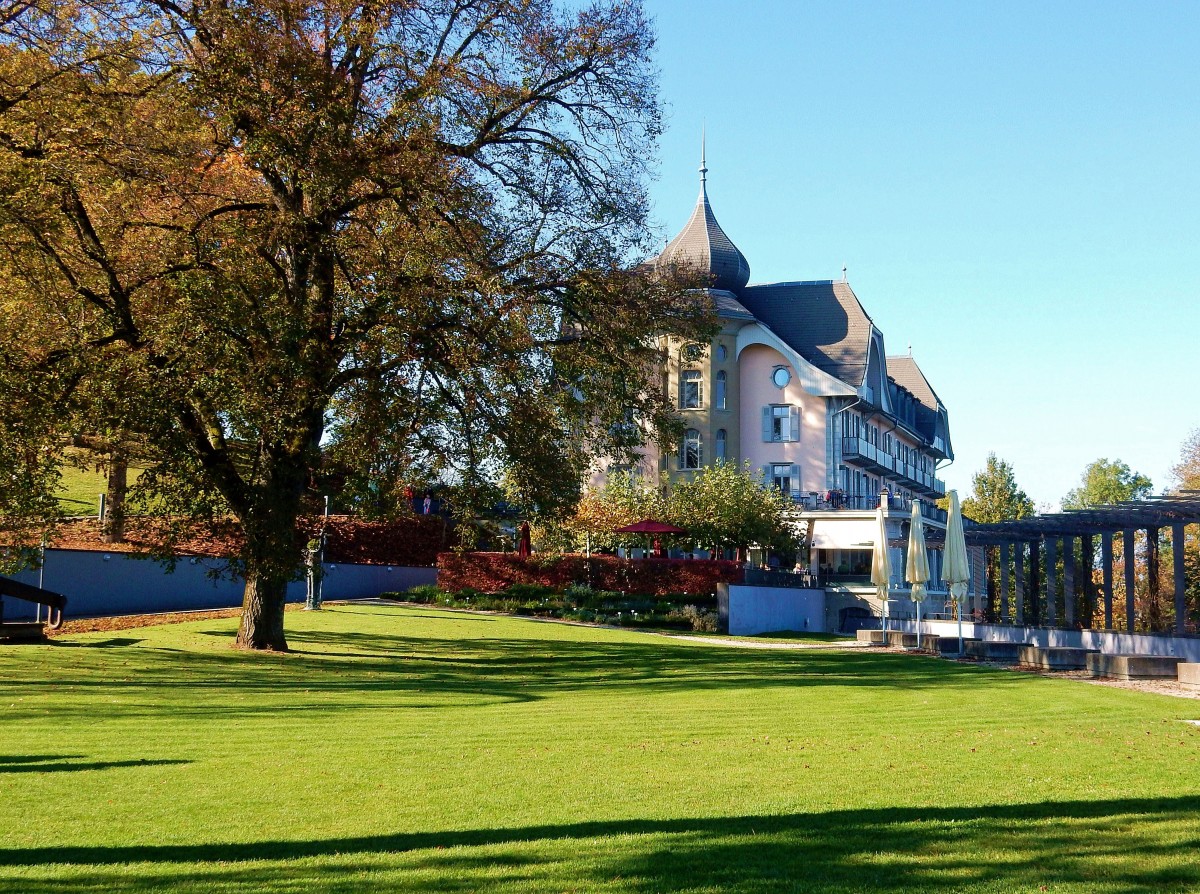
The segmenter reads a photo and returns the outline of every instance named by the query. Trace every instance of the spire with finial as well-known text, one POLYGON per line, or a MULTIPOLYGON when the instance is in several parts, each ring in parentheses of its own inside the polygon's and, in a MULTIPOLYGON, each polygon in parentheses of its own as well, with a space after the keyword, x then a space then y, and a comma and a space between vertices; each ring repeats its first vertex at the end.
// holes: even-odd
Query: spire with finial
POLYGON ((707 194, 706 185, 708 169, 706 161, 706 127, 702 127, 700 177, 700 193, 691 217, 683 229, 667 246, 659 256, 658 263, 690 267, 710 276, 710 287, 736 293, 745 286, 749 279, 749 265, 745 258, 720 227, 713 213, 707 194))
POLYGON ((842 281, 847 283, 847 266, 843 263, 842 274, 843 274, 842 281))

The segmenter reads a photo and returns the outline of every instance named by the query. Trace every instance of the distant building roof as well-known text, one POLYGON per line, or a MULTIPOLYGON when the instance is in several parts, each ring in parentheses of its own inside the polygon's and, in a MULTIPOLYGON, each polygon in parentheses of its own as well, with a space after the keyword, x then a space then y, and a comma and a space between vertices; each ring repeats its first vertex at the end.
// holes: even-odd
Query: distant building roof
POLYGON ((851 385, 862 385, 866 374, 873 323, 847 283, 839 281, 812 281, 754 285, 743 289, 739 294, 741 304, 816 367, 851 385))
POLYGON ((909 355, 899 355, 886 357, 888 374, 901 386, 906 389, 922 404, 935 412, 943 406, 939 398, 920 369, 913 357, 909 355))

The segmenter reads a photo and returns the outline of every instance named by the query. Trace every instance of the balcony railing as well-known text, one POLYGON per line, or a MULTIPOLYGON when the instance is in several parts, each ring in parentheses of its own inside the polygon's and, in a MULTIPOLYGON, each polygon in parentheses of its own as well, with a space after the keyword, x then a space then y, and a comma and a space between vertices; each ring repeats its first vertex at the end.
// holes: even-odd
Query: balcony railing
MULTIPOLYGON (((829 494, 812 492, 802 492, 791 494, 793 502, 799 510, 826 510, 871 511, 879 507, 880 495, 829 494)), ((922 518, 946 524, 947 512, 927 502, 922 502, 922 518)), ((913 501, 899 496, 892 496, 888 501, 888 508, 892 511, 910 513, 913 501)))

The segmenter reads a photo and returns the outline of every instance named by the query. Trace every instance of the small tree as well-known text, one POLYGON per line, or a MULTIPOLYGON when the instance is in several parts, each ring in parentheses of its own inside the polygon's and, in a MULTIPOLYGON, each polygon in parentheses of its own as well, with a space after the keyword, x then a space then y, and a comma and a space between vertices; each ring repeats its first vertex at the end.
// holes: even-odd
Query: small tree
POLYGON ((576 537, 576 546, 582 545, 585 538, 589 538, 593 549, 608 550, 621 546, 640 545, 644 539, 634 535, 619 535, 612 533, 617 529, 646 518, 663 518, 666 514, 666 508, 659 489, 636 472, 615 471, 609 474, 601 488, 593 487, 586 490, 580 499, 574 515, 567 523, 567 527, 576 537))
POLYGON ((697 471, 691 479, 678 484, 668 499, 667 515, 671 522, 686 529, 690 537, 700 544, 718 551, 724 548, 737 549, 740 559, 751 544, 784 548, 794 547, 792 535, 783 515, 790 502, 777 488, 767 486, 760 471, 752 471, 749 462, 742 466, 720 462, 697 471))

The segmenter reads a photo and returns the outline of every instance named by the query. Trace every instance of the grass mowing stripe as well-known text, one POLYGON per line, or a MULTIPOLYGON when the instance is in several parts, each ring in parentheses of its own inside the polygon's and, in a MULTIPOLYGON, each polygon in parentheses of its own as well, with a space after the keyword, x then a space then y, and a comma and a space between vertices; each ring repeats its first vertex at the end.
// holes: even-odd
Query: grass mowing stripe
POLYGON ((348 606, 288 617, 295 655, 249 655, 228 648, 235 622, 227 619, 74 637, 52 646, 5 649, 0 660, 0 891, 352 891, 866 891, 1144 891, 1200 889, 1200 872, 1186 854, 1200 835, 1199 729, 1183 724, 1190 702, 900 655, 852 651, 748 651, 634 633, 392 606, 348 606))

